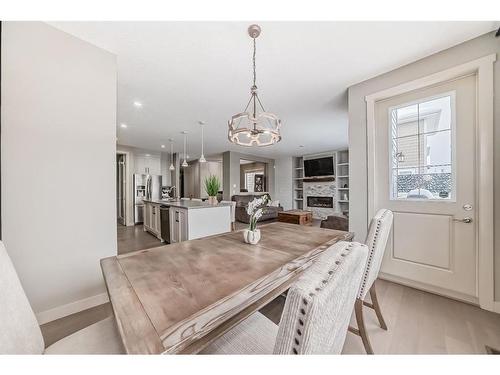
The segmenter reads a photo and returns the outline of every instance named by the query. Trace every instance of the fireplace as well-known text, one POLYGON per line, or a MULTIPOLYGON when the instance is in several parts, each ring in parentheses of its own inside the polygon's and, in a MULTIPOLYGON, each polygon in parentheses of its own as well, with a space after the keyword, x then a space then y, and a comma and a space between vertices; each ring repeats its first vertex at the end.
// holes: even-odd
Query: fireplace
POLYGON ((329 208, 333 208, 333 197, 315 196, 308 196, 307 199, 307 206, 310 207, 329 208))

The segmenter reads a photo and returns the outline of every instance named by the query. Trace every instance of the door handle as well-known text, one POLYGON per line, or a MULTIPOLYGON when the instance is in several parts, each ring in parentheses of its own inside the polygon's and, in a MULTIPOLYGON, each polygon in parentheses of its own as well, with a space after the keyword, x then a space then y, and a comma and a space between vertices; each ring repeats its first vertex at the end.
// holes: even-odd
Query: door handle
POLYGON ((454 217, 453 221, 457 222, 466 223, 472 223, 473 221, 474 220, 470 217, 466 217, 461 219, 455 219, 454 217))

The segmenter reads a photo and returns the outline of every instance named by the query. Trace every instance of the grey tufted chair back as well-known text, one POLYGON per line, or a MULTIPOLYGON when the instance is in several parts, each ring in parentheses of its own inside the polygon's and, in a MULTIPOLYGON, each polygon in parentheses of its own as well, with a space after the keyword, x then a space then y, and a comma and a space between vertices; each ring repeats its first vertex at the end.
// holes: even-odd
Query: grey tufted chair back
POLYGON ((0 354, 42 354, 44 351, 44 341, 37 320, 24 291, 15 269, 8 255, 3 242, 0 241, 0 354))
POLYGON ((365 242, 369 250, 368 257, 364 273, 357 297, 363 300, 371 287, 378 276, 388 239, 392 228, 393 218, 393 212, 387 209, 380 209, 372 219, 367 237, 365 242))
POLYGON ((366 245, 353 242, 342 242, 337 243, 328 249, 310 266, 293 286, 289 290, 279 326, 277 337, 274 349, 274 354, 339 354, 342 350, 348 326, 367 257, 368 250, 366 245))

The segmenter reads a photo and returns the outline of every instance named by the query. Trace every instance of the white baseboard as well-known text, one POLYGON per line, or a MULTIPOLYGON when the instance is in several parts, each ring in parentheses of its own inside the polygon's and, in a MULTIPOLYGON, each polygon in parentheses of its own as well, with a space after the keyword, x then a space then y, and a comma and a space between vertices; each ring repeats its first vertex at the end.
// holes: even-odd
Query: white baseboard
POLYGON ((52 309, 36 313, 36 317, 40 325, 44 324, 63 317, 88 309, 105 303, 109 301, 108 293, 103 293, 98 295, 97 295, 80 300, 64 305, 53 308, 52 309))
POLYGON ((495 312, 500 314, 500 301, 494 301, 493 310, 495 312))
POLYGON ((453 299, 475 305, 479 306, 479 300, 475 297, 467 296, 467 295, 427 284, 412 280, 407 279, 397 276, 381 272, 379 274, 379 278, 416 289, 435 294, 445 297, 453 299))

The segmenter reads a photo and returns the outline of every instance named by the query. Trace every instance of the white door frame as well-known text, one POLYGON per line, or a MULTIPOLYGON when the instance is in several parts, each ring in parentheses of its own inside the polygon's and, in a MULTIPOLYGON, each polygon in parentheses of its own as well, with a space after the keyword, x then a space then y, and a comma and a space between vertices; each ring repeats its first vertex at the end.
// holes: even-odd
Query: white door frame
POLYGON ((494 151, 493 134, 494 119, 493 114, 494 106, 493 65, 496 60, 496 54, 491 54, 469 62, 408 82, 371 94, 365 97, 367 108, 367 156, 368 178, 368 223, 375 213, 377 182, 375 172, 375 106, 377 101, 386 99, 418 89, 434 85, 471 74, 477 74, 476 93, 477 106, 476 117, 476 169, 478 173, 478 178, 476 182, 476 201, 478 222, 477 245, 478 252, 477 271, 477 285, 480 308, 500 313, 500 302, 494 302, 494 213, 493 208, 494 186, 493 149, 494 151))
POLYGON ((133 225, 133 214, 129 208, 130 202, 132 198, 132 192, 131 187, 133 184, 130 180, 130 152, 126 151, 121 151, 117 150, 116 153, 118 155, 125 155, 125 174, 124 178, 125 184, 125 210, 124 225, 127 226, 133 225))

